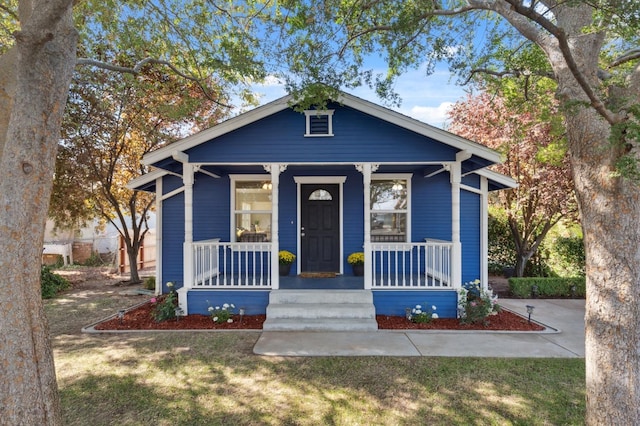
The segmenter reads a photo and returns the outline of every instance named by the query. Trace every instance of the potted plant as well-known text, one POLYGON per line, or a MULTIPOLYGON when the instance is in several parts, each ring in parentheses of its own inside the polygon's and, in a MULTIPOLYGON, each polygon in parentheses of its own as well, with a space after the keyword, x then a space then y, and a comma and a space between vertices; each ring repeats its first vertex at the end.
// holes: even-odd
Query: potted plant
POLYGON ((287 276, 289 275, 292 263, 295 261, 296 257, 293 253, 285 250, 281 250, 283 251, 279 251, 279 276, 287 276))
POLYGON ((354 276, 364 276, 364 252, 355 252, 348 255, 347 262, 352 265, 354 276))

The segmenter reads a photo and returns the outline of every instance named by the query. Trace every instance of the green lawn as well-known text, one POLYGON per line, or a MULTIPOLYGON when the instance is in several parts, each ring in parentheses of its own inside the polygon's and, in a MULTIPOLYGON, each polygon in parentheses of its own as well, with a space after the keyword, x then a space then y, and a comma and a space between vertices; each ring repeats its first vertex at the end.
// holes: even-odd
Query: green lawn
POLYGON ((333 425, 388 425, 401 424, 424 425, 556 425, 583 424, 585 411, 584 359, 526 359, 342 357, 294 358, 256 356, 251 352, 259 332, 209 332, 84 335, 78 333, 79 325, 89 323, 127 302, 132 304, 140 300, 96 292, 76 296, 69 294, 46 303, 47 314, 50 319, 64 420, 66 425, 333 425))
POLYGON ((65 423, 72 425, 130 424, 183 425, 299 424, 304 425, 331 424, 351 425, 360 424, 506 424, 539 425, 582 424, 584 416, 584 361, 572 359, 551 359, 405 358, 368 357, 275 358, 255 356, 250 352, 258 333, 197 333, 147 334, 135 336, 78 336, 57 344, 56 359, 65 423))

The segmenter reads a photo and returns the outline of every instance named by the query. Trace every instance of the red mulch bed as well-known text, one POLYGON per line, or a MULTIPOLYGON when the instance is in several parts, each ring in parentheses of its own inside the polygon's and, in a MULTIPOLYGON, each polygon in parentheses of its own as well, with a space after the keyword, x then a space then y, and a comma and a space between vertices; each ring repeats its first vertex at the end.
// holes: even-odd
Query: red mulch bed
MULTIPOLYGON (((98 324, 94 328, 98 330, 168 330, 181 329, 185 330, 208 329, 262 329, 262 325, 266 318, 266 315, 245 315, 241 321, 239 315, 233 316, 234 322, 219 324, 213 322, 209 315, 190 315, 173 320, 156 323, 151 314, 154 304, 146 303, 126 312, 121 323, 117 317, 98 324)), ((388 316, 380 315, 376 316, 379 329, 452 330, 495 330, 518 331, 537 331, 544 330, 544 327, 534 323, 530 323, 520 316, 504 310, 488 318, 487 324, 462 324, 456 319, 436 319, 429 323, 423 324, 413 323, 400 316, 388 316)))
POLYGON ((520 331, 540 331, 546 328, 533 322, 529 323, 528 320, 509 311, 503 310, 494 315, 488 317, 486 323, 472 324, 462 324, 459 319, 451 318, 441 318, 435 319, 428 323, 413 323, 400 316, 392 316, 376 315, 379 329, 400 329, 423 330, 467 330, 520 331))

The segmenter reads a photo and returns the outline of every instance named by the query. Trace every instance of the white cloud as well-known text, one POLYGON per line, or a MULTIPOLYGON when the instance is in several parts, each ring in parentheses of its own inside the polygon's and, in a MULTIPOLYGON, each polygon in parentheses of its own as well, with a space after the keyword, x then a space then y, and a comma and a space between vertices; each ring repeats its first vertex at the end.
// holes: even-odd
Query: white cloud
POLYGON ((447 120, 447 112, 455 102, 446 101, 436 106, 422 106, 416 105, 410 108, 410 109, 406 115, 434 126, 442 128, 447 120))

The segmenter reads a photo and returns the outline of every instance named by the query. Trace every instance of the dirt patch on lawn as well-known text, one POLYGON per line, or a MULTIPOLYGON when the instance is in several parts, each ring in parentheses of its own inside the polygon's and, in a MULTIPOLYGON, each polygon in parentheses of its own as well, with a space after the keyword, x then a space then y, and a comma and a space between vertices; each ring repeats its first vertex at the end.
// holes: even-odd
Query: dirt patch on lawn
POLYGON ((44 301, 45 312, 49 322, 50 331, 52 336, 80 334, 83 327, 90 323, 98 321, 116 312, 121 309, 125 309, 148 300, 149 296, 137 293, 136 290, 141 290, 142 286, 117 286, 122 280, 128 278, 113 272, 113 267, 75 267, 59 269, 52 271, 67 279, 71 283, 71 288, 62 292, 54 298, 44 301))

